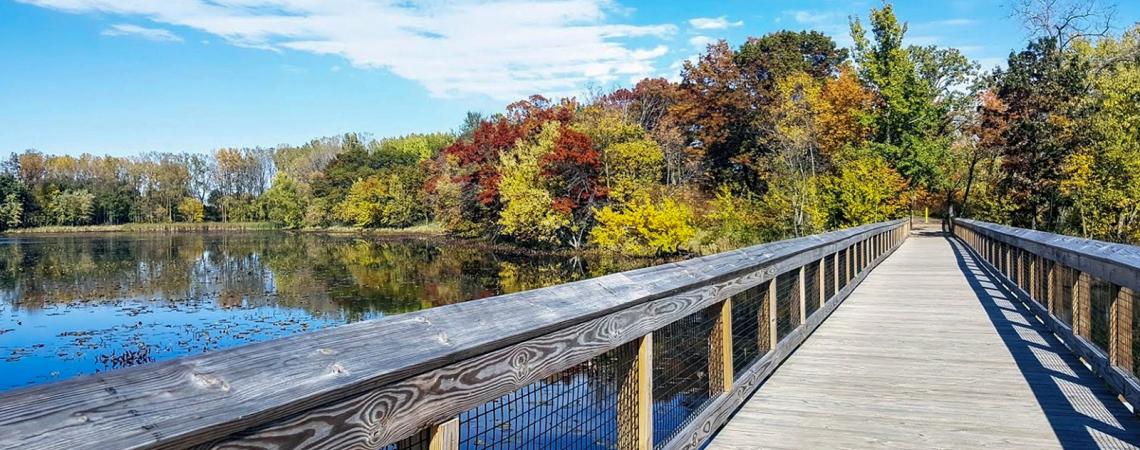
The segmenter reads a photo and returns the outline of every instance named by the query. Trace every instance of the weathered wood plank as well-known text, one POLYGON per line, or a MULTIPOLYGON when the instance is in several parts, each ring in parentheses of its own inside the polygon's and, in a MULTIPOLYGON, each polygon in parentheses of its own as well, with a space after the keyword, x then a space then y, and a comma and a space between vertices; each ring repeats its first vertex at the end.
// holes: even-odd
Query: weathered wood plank
POLYGON ((1111 363, 1127 373, 1134 373, 1133 358, 1133 311, 1135 298, 1131 289, 1125 288, 1120 288, 1112 304, 1110 330, 1110 348, 1111 363))
POLYGON ((956 225, 966 227, 996 242, 1006 243, 1023 249, 1114 284, 1136 290, 1140 290, 1140 247, 1105 242, 1024 229, 965 219, 956 219, 956 225))
MULTIPOLYGON (((790 333, 770 352, 755 362, 738 377, 733 391, 713 398, 707 406, 663 448, 668 449, 700 449, 722 425, 728 422, 733 414, 786 359, 827 319, 860 284, 870 274, 871 270, 894 252, 897 246, 881 257, 871 262, 868 270, 856 275, 841 291, 837 291, 834 301, 828 303, 809 318, 807 322, 790 333)), ((773 291, 769 300, 774 301, 775 295, 773 291)), ((752 443, 753 448, 758 444, 752 443)))
MULTIPOLYGON (((1013 284, 1006 278, 996 275, 1000 273, 991 263, 983 262, 983 266, 995 274, 995 278, 1014 294, 1017 300, 1025 304, 1050 331, 1059 338, 1070 351, 1079 357, 1109 386, 1132 405, 1140 405, 1140 381, 1132 374, 1114 366, 1108 355, 1085 337, 1080 335, 1077 330, 1081 322, 1089 323, 1088 315, 1081 319, 1079 295, 1074 295, 1073 326, 1065 324, 1056 314, 1061 308, 1061 276, 1056 273, 1056 264, 1051 264, 1048 272, 1049 300, 1048 305, 1033 301, 1028 293, 1013 284)), ((1073 289, 1074 294, 1078 292, 1081 277, 1077 276, 1078 281, 1073 289)))
POLYGON ((618 450, 651 450, 653 441, 652 436, 652 332, 629 343, 632 349, 620 353, 631 358, 619 361, 619 374, 618 411, 617 415, 618 425, 618 450))
MULTIPOLYGON (((493 352, 530 351, 560 356, 551 335, 598 320, 661 299, 692 298, 699 290, 712 300, 764 281, 768 271, 797 267, 856 241, 868 234, 897 225, 894 221, 759 246, 542 289, 452 305, 333 328, 205 354, 0 393, 0 448, 181 448, 214 443, 229 436, 244 438, 254 430, 291 435, 280 424, 291 423, 311 433, 301 418, 324 421, 323 414, 343 415, 348 405, 364 408, 392 400, 386 395, 422 390, 406 384, 419 374, 444 374, 459 364, 493 352), (416 346, 384 344, 414 342, 416 346)), ((431 413, 393 426, 385 416, 362 414, 365 429, 375 429, 377 422, 384 431, 359 437, 368 443, 380 436, 399 437, 426 423, 451 417, 431 413)), ((534 370, 555 370, 556 365, 532 364, 518 380, 544 376, 534 370)), ((582 356, 602 349, 583 345, 586 350, 573 352, 582 356)), ((322 425, 317 430, 330 431, 338 427, 322 425)), ((619 345, 619 339, 611 339, 603 345, 619 345)))
POLYGON ((733 384, 732 324, 731 307, 732 301, 731 297, 709 307, 706 312, 714 317, 714 324, 708 340, 709 352, 709 364, 710 388, 711 392, 727 392, 732 390, 733 384))
POLYGON ((887 260, 879 265, 832 316, 772 375, 709 444, 708 449, 799 448, 1133 448, 1140 442, 1140 422, 1038 322, 1008 297, 970 257, 957 260, 948 240, 932 236, 912 237, 887 260))
POLYGON ((457 450, 459 447, 459 418, 456 417, 432 427, 429 445, 429 450, 457 450))

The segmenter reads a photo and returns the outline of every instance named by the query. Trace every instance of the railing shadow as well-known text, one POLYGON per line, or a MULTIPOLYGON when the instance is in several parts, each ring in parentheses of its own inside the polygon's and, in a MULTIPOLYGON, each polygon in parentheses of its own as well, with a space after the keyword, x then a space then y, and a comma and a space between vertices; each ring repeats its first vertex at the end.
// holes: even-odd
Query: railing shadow
POLYGON ((1114 447, 1124 443, 1140 447, 1140 423, 1100 378, 1083 365, 1057 337, 1052 334, 1017 297, 998 281, 998 274, 990 272, 962 242, 952 237, 946 236, 954 252, 958 265, 1028 384, 1061 445, 1066 449, 1114 447))

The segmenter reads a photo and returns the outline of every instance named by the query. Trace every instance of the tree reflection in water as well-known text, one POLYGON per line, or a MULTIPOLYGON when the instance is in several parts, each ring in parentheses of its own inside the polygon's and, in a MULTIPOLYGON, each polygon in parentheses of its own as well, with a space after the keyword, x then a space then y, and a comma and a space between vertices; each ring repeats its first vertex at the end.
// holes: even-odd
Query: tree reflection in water
POLYGON ((252 233, 126 234, 9 237, 0 240, 0 354, 0 389, 47 381, 259 341, 334 325, 562 283, 660 263, 664 261, 598 256, 535 255, 506 251, 449 239, 387 239, 303 233, 259 232, 252 233))

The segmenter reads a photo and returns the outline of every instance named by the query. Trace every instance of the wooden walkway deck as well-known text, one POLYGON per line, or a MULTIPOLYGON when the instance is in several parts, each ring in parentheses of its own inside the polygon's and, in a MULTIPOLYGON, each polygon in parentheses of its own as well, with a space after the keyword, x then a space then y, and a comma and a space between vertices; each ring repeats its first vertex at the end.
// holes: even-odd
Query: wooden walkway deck
POLYGON ((801 449, 840 448, 1002 448, 1033 449, 1056 448, 1140 448, 1140 421, 1021 304, 998 286, 961 245, 936 235, 915 235, 871 273, 867 279, 766 382, 709 444, 710 449, 778 448, 801 449))

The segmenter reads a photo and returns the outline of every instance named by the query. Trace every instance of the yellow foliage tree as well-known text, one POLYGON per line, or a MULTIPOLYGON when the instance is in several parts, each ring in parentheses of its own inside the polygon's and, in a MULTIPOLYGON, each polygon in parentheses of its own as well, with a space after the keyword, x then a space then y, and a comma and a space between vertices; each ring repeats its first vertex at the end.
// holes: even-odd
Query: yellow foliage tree
POLYGON ((184 197, 176 208, 183 221, 190 222, 203 222, 205 209, 202 202, 196 199, 188 197, 184 197))
POLYGON ((697 234, 693 223, 693 213, 687 206, 668 199, 657 202, 651 202, 647 196, 639 196, 617 209, 609 205, 596 212, 597 224, 591 232, 591 240, 601 248, 638 256, 664 255, 677 253, 697 234))
POLYGON ((560 228, 570 225, 570 218, 552 208, 553 197, 545 186, 541 174, 540 162, 545 155, 552 151, 559 135, 561 124, 552 121, 546 123, 533 141, 517 143, 514 147, 504 153, 500 159, 498 167, 501 177, 499 184, 499 193, 503 206, 498 222, 502 227, 502 232, 521 241, 551 244, 556 243, 560 228))

